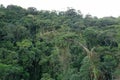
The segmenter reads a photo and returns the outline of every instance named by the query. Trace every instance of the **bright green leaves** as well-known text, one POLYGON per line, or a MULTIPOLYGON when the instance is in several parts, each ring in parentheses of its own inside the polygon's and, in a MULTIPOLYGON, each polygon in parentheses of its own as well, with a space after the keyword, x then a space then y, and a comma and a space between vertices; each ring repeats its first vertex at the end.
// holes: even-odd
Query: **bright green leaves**
POLYGON ((0 79, 5 80, 9 80, 14 79, 15 80, 20 79, 21 73, 23 77, 24 73, 24 72, 22 67, 18 66, 7 65, 5 64, 0 63, 0 79))
POLYGON ((48 73, 44 73, 41 79, 42 80, 55 80, 53 79, 52 79, 48 73))
POLYGON ((0 61, 1 63, 12 64, 16 64, 18 60, 17 61, 18 56, 15 51, 8 50, 4 48, 0 48, 0 61))
POLYGON ((17 42, 17 45, 21 48, 27 48, 32 47, 32 42, 30 40, 26 39, 21 42, 17 42))

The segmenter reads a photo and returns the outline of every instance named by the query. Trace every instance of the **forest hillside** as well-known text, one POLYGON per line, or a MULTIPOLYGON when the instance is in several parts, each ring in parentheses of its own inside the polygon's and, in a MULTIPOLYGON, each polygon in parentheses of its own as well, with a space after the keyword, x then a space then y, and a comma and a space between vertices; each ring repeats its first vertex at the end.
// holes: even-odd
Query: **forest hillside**
POLYGON ((25 9, 19 6, 13 5, 9 5, 6 7, 0 4, 0 80, 120 80, 120 17, 106 17, 100 18, 94 17, 90 15, 83 16, 81 12, 76 10, 72 8, 68 8, 68 10, 64 11, 55 11, 37 10, 36 8, 32 7, 25 9))

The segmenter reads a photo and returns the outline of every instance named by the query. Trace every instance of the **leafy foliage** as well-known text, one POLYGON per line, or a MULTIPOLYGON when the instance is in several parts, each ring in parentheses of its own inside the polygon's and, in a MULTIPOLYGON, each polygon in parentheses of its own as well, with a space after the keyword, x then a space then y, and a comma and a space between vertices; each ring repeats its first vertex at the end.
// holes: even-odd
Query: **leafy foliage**
POLYGON ((84 18, 81 12, 74 9, 70 8, 66 11, 47 11, 43 10, 39 11, 36 8, 32 7, 25 9, 19 6, 13 5, 9 5, 6 7, 0 4, 0 80, 120 80, 120 24, 120 18, 108 17, 98 18, 92 16, 88 14, 84 18))

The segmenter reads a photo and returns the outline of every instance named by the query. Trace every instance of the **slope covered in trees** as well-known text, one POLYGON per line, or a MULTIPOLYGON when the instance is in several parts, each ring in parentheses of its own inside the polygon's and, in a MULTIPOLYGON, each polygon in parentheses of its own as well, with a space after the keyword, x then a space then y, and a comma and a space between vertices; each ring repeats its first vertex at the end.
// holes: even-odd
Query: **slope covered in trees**
POLYGON ((61 12, 53 11, 45 11, 43 10, 39 11, 35 8, 30 6, 27 10, 19 6, 13 5, 9 5, 5 8, 2 4, 0 7, 0 80, 120 80, 120 18, 111 17, 107 17, 101 18, 93 17, 90 15, 86 15, 84 18, 80 11, 76 11, 75 9, 70 8, 66 11, 59 11, 61 12))

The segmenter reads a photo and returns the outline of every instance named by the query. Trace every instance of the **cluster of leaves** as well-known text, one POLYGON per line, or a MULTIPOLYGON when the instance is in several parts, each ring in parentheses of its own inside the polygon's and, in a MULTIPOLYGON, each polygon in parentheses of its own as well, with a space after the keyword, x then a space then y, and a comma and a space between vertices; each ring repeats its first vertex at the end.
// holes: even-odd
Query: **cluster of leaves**
POLYGON ((69 7, 67 11, 59 11, 61 12, 53 11, 47 11, 43 10, 39 11, 35 8, 30 6, 27 10, 19 6, 13 5, 8 5, 6 8, 2 5, 0 5, 0 80, 116 80, 114 79, 119 80, 120 78, 120 22, 120 18, 108 17, 101 18, 93 17, 90 15, 86 15, 84 18, 80 11, 76 11, 75 9, 70 8, 69 7))

